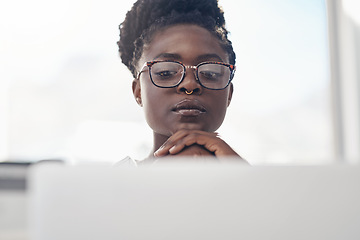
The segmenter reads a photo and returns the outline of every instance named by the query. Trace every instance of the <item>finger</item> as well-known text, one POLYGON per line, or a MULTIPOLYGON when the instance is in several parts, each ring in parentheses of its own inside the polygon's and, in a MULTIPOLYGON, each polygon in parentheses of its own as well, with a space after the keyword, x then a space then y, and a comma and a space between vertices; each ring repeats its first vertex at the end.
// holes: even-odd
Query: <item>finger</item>
POLYGON ((213 152, 215 152, 209 148, 215 140, 214 139, 216 138, 216 134, 211 134, 200 132, 191 132, 193 133, 187 135, 181 139, 176 142, 169 150, 169 153, 173 155, 178 153, 184 149, 185 147, 190 146, 194 144, 197 144, 205 147, 208 151, 213 152))
MULTIPOLYGON (((180 141, 187 136, 193 134, 199 134, 212 136, 216 133, 210 133, 198 130, 189 130, 183 129, 178 131, 168 138, 168 140, 164 142, 164 143, 158 150, 154 152, 154 156, 157 157, 164 156, 168 154, 169 154, 169 150, 173 148, 176 144, 177 146, 179 142, 180 141)), ((178 153, 182 148, 186 146, 191 146, 189 145, 179 145, 176 149, 175 147, 175 152, 178 153)))
POLYGON ((169 153, 173 155, 179 153, 184 147, 189 146, 195 144, 201 145, 210 152, 212 152, 217 156, 233 156, 240 157, 226 142, 221 139, 217 133, 192 132, 186 136, 181 139, 169 149, 169 153))

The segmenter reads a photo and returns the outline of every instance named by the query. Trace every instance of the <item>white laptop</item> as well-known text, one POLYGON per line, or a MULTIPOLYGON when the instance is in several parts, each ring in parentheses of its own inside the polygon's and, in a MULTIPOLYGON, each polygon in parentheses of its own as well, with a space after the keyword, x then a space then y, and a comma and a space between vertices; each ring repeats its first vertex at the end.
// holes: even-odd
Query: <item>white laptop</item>
POLYGON ((360 240, 360 166, 265 167, 253 167, 240 165, 200 164, 173 164, 134 168, 102 166, 95 165, 87 166, 45 165, 36 166, 31 169, 29 178, 30 210, 29 214, 30 240, 120 240, 152 240, 169 239, 173 240, 196 239, 217 240, 221 239, 272 240, 360 240))

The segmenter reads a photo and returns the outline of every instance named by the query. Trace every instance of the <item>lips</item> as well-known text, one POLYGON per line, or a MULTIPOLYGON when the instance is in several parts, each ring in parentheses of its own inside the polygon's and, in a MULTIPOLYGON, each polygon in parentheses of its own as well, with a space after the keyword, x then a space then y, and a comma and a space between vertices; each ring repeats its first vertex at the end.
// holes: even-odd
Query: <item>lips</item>
POLYGON ((205 108, 199 101, 195 100, 188 99, 184 99, 175 105, 172 111, 183 116, 194 117, 198 116, 207 112, 205 108))

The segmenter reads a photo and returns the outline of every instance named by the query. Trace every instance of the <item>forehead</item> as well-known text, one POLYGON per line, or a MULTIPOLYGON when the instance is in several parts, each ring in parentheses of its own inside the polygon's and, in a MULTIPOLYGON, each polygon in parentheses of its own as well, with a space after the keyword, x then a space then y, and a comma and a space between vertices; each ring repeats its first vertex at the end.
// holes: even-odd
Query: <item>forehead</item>
POLYGON ((145 62, 163 58, 170 58, 170 57, 188 64, 195 64, 203 61, 212 60, 228 62, 228 56, 224 49, 221 46, 218 38, 206 29, 196 25, 184 25, 183 24, 169 27, 156 33, 150 43, 146 46, 144 48, 143 54, 139 62, 140 65, 145 62))

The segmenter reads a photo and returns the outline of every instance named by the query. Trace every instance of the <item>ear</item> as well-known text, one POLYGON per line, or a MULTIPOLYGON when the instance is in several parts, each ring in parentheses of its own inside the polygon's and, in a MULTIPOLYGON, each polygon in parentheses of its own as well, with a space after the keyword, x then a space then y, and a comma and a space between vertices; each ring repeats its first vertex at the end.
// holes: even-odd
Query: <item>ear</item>
POLYGON ((232 83, 230 83, 229 87, 229 91, 228 102, 227 106, 229 106, 232 99, 233 92, 234 88, 232 83))
POLYGON ((134 97, 139 106, 143 107, 142 106, 141 89, 140 83, 141 82, 137 79, 134 79, 132 83, 132 89, 134 97))

